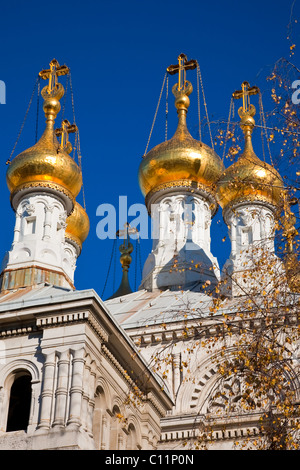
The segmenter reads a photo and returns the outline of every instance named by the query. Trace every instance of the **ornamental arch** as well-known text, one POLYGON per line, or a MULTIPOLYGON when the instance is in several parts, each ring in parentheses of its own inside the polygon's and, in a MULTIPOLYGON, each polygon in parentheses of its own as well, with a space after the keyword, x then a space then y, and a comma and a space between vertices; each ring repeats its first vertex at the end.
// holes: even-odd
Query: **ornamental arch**
POLYGON ((30 425, 34 425, 37 420, 38 409, 37 411, 37 392, 36 388, 40 386, 40 374, 35 364, 28 360, 21 359, 10 362, 2 368, 0 382, 0 430, 4 432, 10 432, 20 430, 26 431, 30 425))

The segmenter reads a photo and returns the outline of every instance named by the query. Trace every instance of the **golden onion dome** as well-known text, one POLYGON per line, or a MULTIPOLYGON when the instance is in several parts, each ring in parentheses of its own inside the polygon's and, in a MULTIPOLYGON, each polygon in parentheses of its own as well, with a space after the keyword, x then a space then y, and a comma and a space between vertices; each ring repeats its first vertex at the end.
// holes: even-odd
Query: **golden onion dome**
POLYGON ((276 206, 281 202, 281 198, 284 185, 281 177, 275 168, 259 159, 254 152, 252 144, 252 133, 255 123, 252 115, 255 114, 255 108, 251 104, 251 114, 243 114, 241 110, 240 116, 242 117, 241 124, 245 137, 245 145, 244 150, 236 162, 226 169, 218 182, 216 194, 219 203, 223 210, 228 207, 244 201, 260 201, 276 206))
POLYGON ((190 186, 203 189, 212 194, 214 193, 214 185, 220 177, 224 170, 224 166, 221 160, 214 150, 207 145, 194 139, 190 134, 187 127, 186 120, 187 111, 190 101, 188 97, 192 90, 192 85, 187 81, 187 86, 181 94, 176 91, 177 83, 173 88, 173 92, 176 98, 175 105, 177 109, 178 119, 178 127, 173 137, 150 150, 144 157, 140 165, 138 177, 141 190, 144 196, 148 195, 152 192, 171 186, 190 186))
POLYGON ((73 211, 66 221, 67 227, 66 226, 65 238, 74 242, 78 245, 81 251, 83 242, 85 241, 89 233, 90 225, 89 219, 87 214, 83 207, 76 201, 74 207, 73 211))
POLYGON ((47 127, 39 141, 32 147, 24 151, 14 158, 9 166, 6 177, 9 190, 12 193, 29 186, 38 186, 54 188, 66 193, 74 198, 78 195, 82 185, 82 175, 79 167, 73 159, 65 152, 60 149, 60 146, 52 129, 47 127))
MULTIPOLYGON (((42 95, 44 99, 43 107, 46 118, 46 127, 44 132, 39 141, 33 146, 16 156, 9 165, 6 177, 9 190, 13 200, 14 195, 21 190, 28 188, 40 187, 59 191, 67 195, 73 202, 80 191, 82 184, 82 177, 80 168, 74 160, 68 155, 69 147, 65 148, 60 145, 56 137, 54 127, 54 122, 57 115, 61 108, 59 100, 64 94, 64 90, 61 84, 56 83, 49 92, 50 84, 42 90, 42 95)), ((52 60, 53 65, 54 75, 57 66, 57 62, 52 60)))

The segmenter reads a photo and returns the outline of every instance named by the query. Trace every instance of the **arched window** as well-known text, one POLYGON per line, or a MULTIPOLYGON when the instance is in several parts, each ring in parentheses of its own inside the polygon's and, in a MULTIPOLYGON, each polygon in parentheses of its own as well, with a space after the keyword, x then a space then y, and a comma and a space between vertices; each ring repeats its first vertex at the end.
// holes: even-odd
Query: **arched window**
POLYGON ((135 427, 132 423, 130 423, 128 429, 128 435, 126 447, 127 450, 137 450, 138 448, 138 444, 137 433, 135 427))
POLYGON ((15 378, 10 390, 10 394, 8 414, 6 431, 9 432, 20 430, 27 430, 29 419, 31 400, 31 385, 32 377, 28 372, 22 371, 15 375, 15 378))
POLYGON ((93 420, 93 435, 95 443, 96 449, 102 450, 106 449, 108 438, 108 434, 107 430, 108 426, 107 420, 106 405, 106 401, 104 392, 102 387, 98 387, 96 391, 95 398, 95 404, 93 420))
POLYGON ((115 404, 112 411, 112 414, 110 426, 110 440, 109 449, 112 450, 116 450, 120 449, 120 420, 122 416, 119 407, 115 404))

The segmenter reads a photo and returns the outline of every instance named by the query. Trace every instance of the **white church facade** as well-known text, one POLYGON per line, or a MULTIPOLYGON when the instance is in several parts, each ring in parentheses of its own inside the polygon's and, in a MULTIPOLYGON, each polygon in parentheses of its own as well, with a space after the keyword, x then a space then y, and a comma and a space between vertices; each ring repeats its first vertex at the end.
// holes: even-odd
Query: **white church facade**
MULTIPOLYGON (((255 437, 258 432, 258 413, 245 413, 239 403, 239 384, 232 377, 227 380, 220 378, 214 357, 221 353, 217 349, 209 354, 201 343, 220 328, 223 312, 236 312, 245 295, 256 294, 261 279, 249 276, 245 282, 245 273, 256 269, 256 260, 268 253, 278 276, 284 277, 285 267, 274 250, 274 226, 284 187, 281 177, 273 167, 259 160, 252 147, 255 107, 245 101, 239 113, 245 140, 244 150, 236 162, 226 170, 215 151, 189 134, 186 121, 192 87, 186 79, 186 71, 198 65, 181 54, 178 67, 172 66, 171 73, 179 72, 179 79, 173 90, 178 117, 178 126, 173 138, 151 149, 144 157, 139 168, 139 182, 149 214, 158 221, 157 237, 144 266, 142 283, 137 292, 126 292, 130 254, 128 246, 122 251, 123 289, 104 302, 94 290, 77 291, 73 285, 76 262, 89 231, 88 215, 76 200, 82 185, 81 169, 70 156, 68 133, 74 131, 66 120, 58 133, 54 127, 64 90, 57 77, 68 73, 68 69, 54 61, 39 75, 49 83, 42 91, 46 121, 45 131, 37 143, 14 158, 8 167, 7 181, 16 218, 11 249, 4 258, 0 278, 0 449, 30 449, 161 450, 193 448, 207 415, 214 416, 212 449, 229 449, 246 435, 255 437), (216 257, 211 252, 211 221, 219 204, 231 239, 231 254, 221 273, 216 257), (222 411, 227 407, 215 398, 216 389, 230 390, 235 405, 229 419, 222 411), (213 316, 212 313, 221 288, 222 306, 213 316)), ((243 83, 242 98, 249 97, 249 86, 243 83)), ((300 372, 296 360, 293 373, 297 382, 300 372)), ((244 318, 235 319, 237 335, 244 318)), ((291 292, 291 302, 295 302, 299 286, 291 292)), ((265 284, 272 288, 272 281, 264 279, 265 284)))

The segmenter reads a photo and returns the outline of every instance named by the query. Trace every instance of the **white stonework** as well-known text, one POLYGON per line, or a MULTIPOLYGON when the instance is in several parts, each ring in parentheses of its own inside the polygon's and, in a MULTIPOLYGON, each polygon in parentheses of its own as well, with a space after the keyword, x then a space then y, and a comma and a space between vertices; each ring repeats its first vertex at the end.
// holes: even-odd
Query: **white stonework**
MULTIPOLYGON (((245 437, 255 439, 259 433, 261 406, 251 412, 245 409, 242 402, 243 384, 236 376, 222 377, 218 370, 220 362, 224 359, 223 343, 217 344, 210 350, 208 340, 204 346, 205 339, 209 340, 210 336, 214 337, 224 321, 224 314, 233 313, 245 307, 245 300, 239 297, 224 300, 221 308, 212 316, 213 298, 200 292, 184 291, 149 292, 144 290, 106 301, 107 307, 138 347, 146 362, 153 365, 161 376, 174 401, 174 406, 161 420, 161 436, 158 446, 159 450, 183 450, 194 449, 201 441, 202 426, 211 423, 213 441, 208 443, 208 449, 223 450, 234 449, 237 441, 241 443, 245 437)), ((226 357, 230 357, 236 339, 234 335, 239 333, 240 329, 253 326, 258 327, 259 322, 263 325, 264 319, 253 319, 250 314, 248 319, 237 316, 235 325, 232 329, 235 333, 227 340, 226 357)), ((299 397, 300 383, 300 349, 295 347, 293 368, 289 372, 297 391, 297 398, 299 397)), ((296 308, 288 320, 289 324, 297 324, 296 308)), ((289 304, 291 313, 293 303, 300 299, 291 295, 289 304)), ((258 294, 256 301, 258 306, 262 300, 258 294)))
POLYGON ((282 277, 284 270, 283 264, 275 254, 274 240, 275 234, 275 220, 274 216, 275 208, 260 202, 244 202, 226 211, 223 215, 225 222, 228 226, 231 243, 231 250, 230 257, 224 265, 222 270, 221 281, 222 292, 227 296, 247 295, 274 288, 274 286, 270 279, 274 279, 274 271, 278 272, 278 277, 282 277), (268 265, 271 272, 268 274, 266 267, 266 260, 268 260, 268 265), (254 276, 246 275, 251 271, 256 274, 254 276))
POLYGON ((212 255, 210 247, 211 240, 210 233, 211 219, 212 215, 209 201, 201 195, 182 191, 167 195, 151 205, 151 213, 153 228, 153 246, 144 266, 141 287, 149 290, 174 287, 179 288, 191 285, 195 283, 203 283, 209 279, 213 286, 217 283, 219 276, 219 268, 217 259, 212 255))
POLYGON ((0 449, 42 450, 47 449, 132 449, 155 449, 160 438, 160 420, 173 405, 167 390, 162 391, 160 382, 154 376, 130 340, 111 316, 96 293, 92 290, 79 292, 48 286, 35 286, 19 299, 19 293, 9 292, 0 298, 0 329, 1 333, 0 358, 0 449), (16 378, 24 375, 30 376, 31 391, 29 419, 26 429, 7 432, 8 416, 11 388, 16 378), (138 394, 138 406, 128 398, 131 391, 138 394), (145 372, 148 378, 146 382, 141 379, 145 372))
MULTIPOLYGON (((19 202, 15 212, 16 218, 13 242, 10 250, 6 255, 3 261, 2 270, 10 270, 35 266, 42 268, 64 273, 72 282, 74 278, 74 272, 76 264, 76 253, 74 247, 69 247, 70 243, 65 243, 65 234, 67 213, 63 202, 53 194, 42 192, 34 192, 25 195, 19 202)), ((65 287, 70 286, 66 281, 65 287)))
POLYGON ((76 265, 77 259, 80 253, 79 248, 75 243, 66 238, 65 241, 63 249, 63 262, 62 266, 64 271, 72 282, 73 284, 74 282, 74 276, 76 268, 76 265))
MULTIPOLYGON (((92 290, 76 291, 73 284, 76 261, 81 249, 74 241, 66 238, 66 221, 72 210, 74 200, 51 185, 47 189, 29 184, 12 194, 11 202, 16 214, 13 243, 4 260, 0 277, 0 449, 43 450, 176 450, 193 449, 203 425, 213 419, 213 438, 208 444, 211 449, 233 449, 235 441, 258 434, 261 411, 255 402, 249 413, 242 406, 243 382, 236 376, 222 377, 218 368, 219 362, 231 357, 241 330, 265 325, 263 316, 254 318, 253 311, 245 312, 244 294, 255 293, 258 310, 263 301, 260 290, 274 287, 263 265, 265 255, 273 264, 272 279, 276 272, 283 274, 283 267, 274 250, 275 208, 261 201, 244 202, 224 211, 224 220, 228 226, 232 245, 230 256, 220 276, 218 262, 211 252, 211 221, 217 209, 213 188, 196 183, 191 176, 186 180, 173 181, 154 187, 146 196, 146 206, 153 220, 153 246, 144 266, 142 283, 138 291, 104 301, 92 290), (230 316, 231 328, 228 336, 224 317, 230 316), (227 343, 208 343, 218 335, 227 343), (27 388, 17 390, 19 379, 24 379, 27 388), (15 412, 18 402, 24 407, 15 412), (219 283, 224 287, 220 295, 219 283)), ((300 404, 300 348, 296 344, 288 377, 295 386, 296 402, 300 404)), ((289 314, 279 312, 276 321, 299 325, 299 295, 295 294, 287 303, 289 314)), ((58 103, 49 99, 46 104, 49 131, 58 110, 58 103)), ((178 94, 177 106, 184 127, 187 100, 178 94)), ((52 96, 61 91, 51 73, 53 84, 52 96)), ((211 171, 204 157, 204 173, 211 171)))

